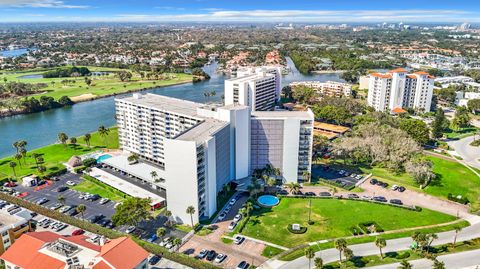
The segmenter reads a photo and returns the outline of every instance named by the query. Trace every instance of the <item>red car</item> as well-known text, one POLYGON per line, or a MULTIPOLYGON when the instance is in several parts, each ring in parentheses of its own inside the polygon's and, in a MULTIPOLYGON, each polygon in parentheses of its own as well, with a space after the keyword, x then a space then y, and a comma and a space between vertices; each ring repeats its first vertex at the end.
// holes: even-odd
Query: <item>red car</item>
POLYGON ((28 195, 30 193, 26 192, 23 192, 18 195, 17 196, 18 198, 22 198, 28 195))
POLYGON ((4 182, 4 187, 16 187, 17 186, 15 182, 6 182, 5 184, 4 182))
POLYGON ((79 230, 76 230, 72 232, 72 236, 81 235, 85 233, 85 231, 81 229, 77 229, 79 230))

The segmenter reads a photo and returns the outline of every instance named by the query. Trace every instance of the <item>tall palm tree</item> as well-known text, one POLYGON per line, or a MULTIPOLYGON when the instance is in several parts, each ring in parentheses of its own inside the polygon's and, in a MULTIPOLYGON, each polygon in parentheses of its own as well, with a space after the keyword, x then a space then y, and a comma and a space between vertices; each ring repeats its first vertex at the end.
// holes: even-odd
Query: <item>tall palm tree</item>
POLYGON ((74 145, 75 148, 77 141, 78 140, 74 137, 70 138, 70 143, 74 145))
POLYGON ((438 235, 434 233, 432 233, 427 236, 427 237, 429 240, 427 247, 427 252, 429 252, 431 245, 432 244, 434 240, 438 239, 438 235))
POLYGON ((347 248, 347 244, 346 240, 342 239, 338 239, 334 241, 334 245, 337 250, 339 251, 339 255, 340 263, 344 262, 343 261, 342 258, 342 254, 345 249, 347 248))
POLYGON ((305 170, 302 174, 302 179, 303 177, 304 182, 311 182, 311 176, 310 172, 306 171, 305 170))
POLYGON ((11 161, 9 164, 10 167, 12 168, 15 179, 17 177, 15 168, 17 164, 15 162, 11 161))
POLYGON ((176 247, 180 245, 182 241, 182 240, 178 238, 174 238, 172 242, 173 246, 176 247))
POLYGON ((21 148, 19 151, 19 152, 22 156, 24 160, 24 164, 26 165, 27 150, 25 148, 21 148))
POLYGON ((84 140, 88 147, 90 147, 90 143, 91 135, 90 133, 86 133, 84 136, 84 140))
POLYGON ((19 141, 17 141, 12 144, 12 145, 16 150, 17 154, 19 150, 19 141))
POLYGON ((36 153, 32 153, 31 156, 34 160, 36 165, 37 168, 38 166, 38 159, 40 156, 40 155, 36 153))
POLYGON ((66 141, 68 140, 68 136, 65 133, 61 132, 63 133, 59 133, 58 136, 59 141, 66 146, 66 141))
POLYGON ((85 205, 84 204, 80 204, 76 207, 76 211, 82 215, 82 220, 84 217, 84 213, 86 210, 87 209, 85 205))
POLYGON ((414 267, 406 260, 402 260, 400 264, 401 265, 396 268, 398 269, 411 269, 414 267))
POLYGON ((61 195, 57 197, 57 200, 64 205, 65 205, 65 202, 66 198, 62 195, 61 195))
POLYGON ((310 247, 306 249, 305 250, 305 256, 309 261, 309 267, 307 268, 311 269, 311 261, 315 256, 314 250, 310 247))
POLYGON ((160 240, 163 240, 163 236, 164 237, 166 233, 166 229, 162 227, 158 228, 156 231, 156 235, 162 239, 160 240))
POLYGON ((100 127, 99 125, 98 132, 100 136, 101 136, 105 145, 106 148, 106 144, 105 140, 108 135, 110 131, 109 129, 102 125, 100 127))
POLYGON ((435 257, 432 269, 443 269, 447 268, 445 267, 445 263, 443 262, 438 261, 435 257))
POLYGON ((168 210, 166 210, 164 215, 167 217, 166 225, 169 226, 173 226, 171 225, 172 223, 171 219, 172 213, 172 212, 168 210))
POLYGON ((384 257, 383 258, 382 248, 386 247, 387 243, 385 239, 380 237, 377 237, 375 241, 375 245, 379 248, 381 258, 383 259, 384 257))
POLYGON ((21 160, 23 156, 21 155, 23 154, 18 153, 16 154, 15 154, 14 158, 15 158, 20 166, 21 168, 22 164, 21 166, 21 160))
POLYGON ((453 242, 453 247, 454 249, 456 244, 457 238, 458 233, 462 230, 462 227, 458 226, 455 226, 454 231, 455 229, 455 234, 453 242))
POLYGON ((251 211, 253 211, 253 206, 252 202, 247 202, 245 206, 245 212, 247 216, 247 219, 250 215, 251 211))
POLYGON ((349 248, 347 247, 343 250, 345 258, 345 262, 349 261, 350 260, 354 257, 353 251, 349 248))
POLYGON ((188 208, 187 206, 186 213, 189 214, 190 214, 191 220, 191 225, 193 229, 194 226, 193 219, 193 215, 195 212, 195 208, 193 206, 189 206, 188 208))
POLYGON ((290 182, 285 186, 289 189, 290 193, 294 194, 298 193, 298 192, 300 189, 300 185, 298 183, 294 182, 290 182))
POLYGON ((323 262, 322 258, 318 257, 317 256, 314 260, 315 269, 322 269, 323 267, 323 262))

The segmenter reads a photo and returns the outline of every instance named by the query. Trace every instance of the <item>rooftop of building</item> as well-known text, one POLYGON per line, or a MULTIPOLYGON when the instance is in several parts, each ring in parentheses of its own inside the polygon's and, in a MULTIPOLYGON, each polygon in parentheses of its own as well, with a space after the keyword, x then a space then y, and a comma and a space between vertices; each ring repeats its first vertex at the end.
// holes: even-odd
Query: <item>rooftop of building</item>
POLYGON ((81 264, 90 266, 100 261, 104 261, 109 264, 108 268, 124 269, 133 268, 139 264, 148 257, 148 252, 137 245, 128 237, 121 237, 110 241, 102 246, 96 245, 87 241, 88 237, 83 235, 67 237, 48 231, 42 232, 33 232, 22 235, 0 258, 24 269, 50 268, 55 269, 65 268, 66 265, 76 261, 81 264))
POLYGON ((350 130, 350 128, 344 126, 332 124, 321 122, 315 121, 314 124, 314 128, 316 129, 320 129, 329 132, 338 133, 342 134, 350 130))
POLYGON ((191 141, 199 142, 199 143, 203 142, 223 128, 228 125, 228 122, 221 121, 209 118, 188 130, 178 135, 174 139, 178 140, 191 141))
POLYGON ((0 231, 11 229, 19 226, 26 223, 32 218, 29 211, 23 210, 13 215, 11 215, 4 210, 0 210, 0 231))
POLYGON ((244 82, 253 80, 260 79, 267 77, 276 77, 272 74, 268 73, 255 73, 251 74, 247 74, 249 75, 233 78, 231 78, 225 81, 236 82, 244 82))
POLYGON ((204 106, 204 104, 165 96, 150 93, 144 94, 136 93, 129 97, 116 98, 119 100, 126 101, 135 104, 148 107, 157 109, 163 111, 167 111, 174 112, 179 114, 193 117, 197 116, 197 108, 204 106))
POLYGON ((309 120, 313 118, 313 113, 310 111, 312 110, 300 111, 278 110, 274 110, 276 111, 253 111, 251 115, 255 118, 297 118, 302 119, 309 120))

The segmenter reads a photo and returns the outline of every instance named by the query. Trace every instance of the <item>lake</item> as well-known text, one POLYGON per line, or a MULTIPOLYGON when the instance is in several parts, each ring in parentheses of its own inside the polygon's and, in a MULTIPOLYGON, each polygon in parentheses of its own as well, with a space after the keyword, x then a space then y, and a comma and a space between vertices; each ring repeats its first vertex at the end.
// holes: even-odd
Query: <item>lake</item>
MULTIPOLYGON (((115 114, 114 97, 108 97, 91 101, 79 103, 69 107, 59 108, 37 113, 20 115, 4 118, 0 118, 0 157, 4 157, 15 153, 12 143, 19 140, 24 140, 28 142, 27 150, 44 146, 56 142, 58 133, 64 132, 69 136, 79 136, 89 132, 95 131, 100 125, 109 126, 115 125, 114 112, 115 114)), ((206 102, 203 92, 207 91, 216 91, 216 96, 210 97, 209 101, 220 101, 224 88, 224 80, 228 77, 215 73, 217 66, 215 63, 205 67, 204 70, 211 75, 211 79, 206 81, 178 85, 145 90, 144 92, 159 94, 171 97, 180 98, 197 102, 206 102)), ((343 81, 337 73, 307 75, 303 75, 296 69, 291 60, 287 57, 287 64, 291 71, 288 75, 284 75, 282 84, 286 85, 293 81, 317 80, 322 81, 343 81)))

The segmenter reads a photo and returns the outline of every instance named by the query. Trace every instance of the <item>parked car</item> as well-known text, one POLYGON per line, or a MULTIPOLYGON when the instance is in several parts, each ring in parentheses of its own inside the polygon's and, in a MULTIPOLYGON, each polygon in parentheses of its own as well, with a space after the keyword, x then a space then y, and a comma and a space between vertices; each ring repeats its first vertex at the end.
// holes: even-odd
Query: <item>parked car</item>
POLYGON ((160 260, 160 256, 156 255, 152 256, 148 261, 148 262, 150 265, 154 265, 158 263, 160 260))
POLYGON ((136 229, 136 227, 134 226, 130 226, 126 229, 126 233, 129 234, 135 231, 136 229))
POLYGON ((356 194, 350 193, 352 194, 348 194, 348 198, 353 199, 357 199, 360 197, 356 194))
POLYGON ((373 198, 370 196, 364 195, 363 194, 362 199, 366 200, 370 200, 373 198))
POLYGON ((57 203, 53 205, 50 207, 50 210, 56 210, 60 208, 61 206, 62 208, 62 204, 61 203, 57 203))
POLYGON ((207 253, 206 258, 209 261, 213 261, 217 255, 217 253, 213 250, 211 250, 207 253))
POLYGON ((242 219, 242 215, 241 214, 237 214, 237 216, 236 214, 233 220, 234 222, 238 222, 242 219))
POLYGON ((42 198, 36 202, 37 205, 41 205, 47 203, 49 200, 50 199, 42 198))
POLYGON ((370 181, 370 184, 375 185, 379 182, 377 180, 372 178, 370 181))
POLYGON ((229 203, 230 206, 233 206, 236 202, 237 200, 234 198, 232 198, 229 203))
POLYGON ((233 230, 237 225, 237 223, 235 222, 231 222, 228 227, 229 230, 233 230))
POLYGON ((385 197, 381 196, 377 196, 373 197, 374 202, 375 201, 382 202, 387 202, 387 199, 385 197))
POLYGON ((215 258, 214 262, 216 263, 220 263, 224 261, 225 260, 227 256, 225 254, 219 253, 215 258))
POLYGON ((226 217, 226 213, 225 212, 221 213, 218 217, 218 220, 221 221, 223 221, 225 218, 226 217))
POLYGON ((158 238, 156 234, 153 234, 146 240, 151 243, 157 240, 158 238))
POLYGON ((345 171, 344 170, 340 170, 339 173, 340 175, 344 175, 345 173, 345 171))
POLYGON ((305 196, 315 196, 317 195, 313 192, 307 192, 306 191, 305 196))
POLYGON ((101 196, 97 194, 92 194, 94 195, 90 195, 87 199, 87 200, 94 201, 95 201, 101 198, 101 196))
POLYGON ((321 192, 320 191, 319 196, 324 197, 328 197, 332 196, 331 193, 327 192, 321 192))
POLYGON ((11 215, 13 215, 23 210, 21 209, 23 208, 18 207, 8 213, 11 215))
POLYGON ((246 269, 250 266, 249 265, 246 261, 242 261, 237 265, 236 269, 246 269))
POLYGON ((242 243, 245 239, 243 236, 237 235, 234 237, 234 243, 238 245, 242 243))
POLYGON ((77 184, 75 182, 71 181, 67 181, 66 184, 70 186, 74 186, 77 184))
POLYGON ((76 229, 78 230, 73 231, 71 235, 73 236, 77 235, 81 235, 85 233, 85 231, 81 229, 76 229))
POLYGON ((159 245, 163 247, 165 247, 171 240, 171 238, 169 237, 166 238, 165 237, 159 245))
POLYGON ((407 189, 405 187, 401 186, 398 188, 399 193, 400 192, 403 192, 407 189))
POLYGON ((209 251, 210 250, 204 249, 202 249, 198 255, 198 258, 203 259, 206 257, 209 251))
POLYGON ((67 206, 63 206, 59 211, 62 213, 65 213, 73 208, 73 206, 69 205, 65 205, 67 206))
POLYGON ((108 219, 103 219, 99 221, 98 224, 103 227, 106 227, 112 223, 112 221, 108 219))
POLYGON ((391 190, 396 191, 399 187, 400 186, 394 185, 391 187, 391 190))
POLYGON ((63 186, 56 189, 58 190, 55 191, 59 192, 63 192, 69 189, 67 186, 63 186))
POLYGON ((398 205, 403 205, 402 201, 398 199, 392 199, 391 198, 390 203, 398 205))
POLYGON ((100 214, 96 214, 98 215, 94 215, 89 218, 88 219, 89 222, 92 223, 96 223, 100 221, 100 220, 104 218, 104 215, 100 214))
POLYGON ((18 185, 14 182, 7 182, 2 185, 5 187, 15 187, 18 185))
POLYGON ((99 203, 103 205, 104 204, 108 203, 110 200, 107 198, 101 198, 99 202, 99 203))
POLYGON ((362 180, 363 178, 363 176, 361 175, 357 175, 355 178, 358 180, 362 180))

